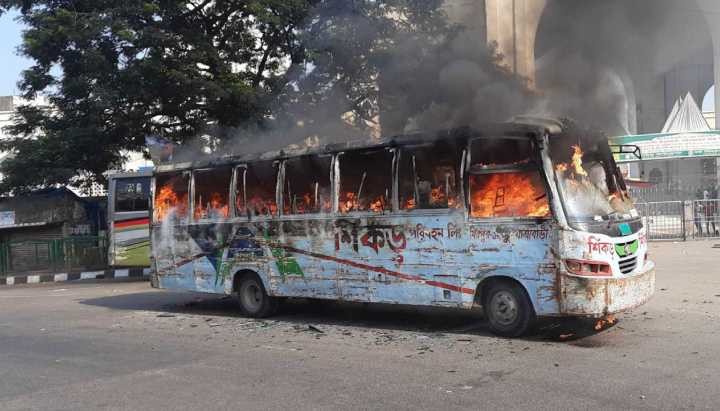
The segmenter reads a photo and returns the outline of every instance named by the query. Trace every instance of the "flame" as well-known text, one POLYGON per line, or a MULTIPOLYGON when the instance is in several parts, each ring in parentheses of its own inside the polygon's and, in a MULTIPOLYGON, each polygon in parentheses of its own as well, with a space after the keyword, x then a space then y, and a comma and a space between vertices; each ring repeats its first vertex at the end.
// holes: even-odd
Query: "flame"
POLYGON ((411 198, 407 200, 404 207, 404 210, 414 210, 416 207, 416 202, 414 198, 411 198))
POLYGON ((156 221, 160 221, 164 220, 166 216, 173 212, 179 217, 183 217, 187 215, 187 207, 188 198, 187 193, 181 193, 179 194, 174 191, 171 184, 168 184, 161 187, 155 197, 154 210, 154 217, 156 221))
POLYGON ((298 214, 327 213, 332 211, 332 202, 329 196, 318 193, 317 196, 318 196, 317 201, 314 193, 308 192, 294 197, 294 199, 286 199, 284 206, 284 214, 298 214))
POLYGON ((347 192, 340 196, 339 207, 340 213, 347 213, 357 211, 370 211, 380 213, 388 210, 388 204, 385 196, 380 196, 369 202, 367 207, 363 206, 354 192, 347 192))
POLYGON ((617 321, 616 317, 612 315, 608 315, 608 316, 604 318, 597 321, 594 327, 595 331, 600 331, 616 324, 618 322, 617 321))
POLYGON ((229 218, 229 207, 226 201, 220 193, 216 192, 211 193, 210 199, 204 206, 203 204, 202 197, 200 197, 198 202, 195 206, 194 213, 194 218, 197 220, 209 218, 229 218))
POLYGON ((250 198, 247 202, 247 208, 253 216, 270 216, 277 215, 278 209, 277 204, 274 199, 272 200, 267 200, 258 196, 250 198))
POLYGON ((340 212, 344 213, 348 213, 358 209, 358 202, 354 192, 347 192, 343 195, 345 196, 341 195, 340 204, 339 209, 340 207, 340 212))
POLYGON ((375 200, 371 202, 369 208, 371 211, 379 213, 385 211, 387 207, 386 208, 385 198, 382 196, 375 199, 375 200))
MULTIPOLYGON (((460 208, 462 204, 453 192, 447 193, 444 185, 431 188, 428 199, 429 203, 426 207, 432 209, 439 209, 446 208, 455 209, 460 208)), ((415 198, 408 198, 402 205, 402 210, 413 210, 419 208, 415 198)))
POLYGON ((470 175, 471 199, 471 216, 484 218, 495 217, 547 217, 550 213, 549 205, 545 191, 539 179, 532 179, 533 173, 520 172, 516 173, 503 173, 488 175, 470 175))
POLYGON ((579 176, 587 177, 588 173, 586 171, 583 167, 583 158, 584 154, 582 150, 578 145, 572 146, 574 152, 572 156, 572 162, 575 174, 579 176))

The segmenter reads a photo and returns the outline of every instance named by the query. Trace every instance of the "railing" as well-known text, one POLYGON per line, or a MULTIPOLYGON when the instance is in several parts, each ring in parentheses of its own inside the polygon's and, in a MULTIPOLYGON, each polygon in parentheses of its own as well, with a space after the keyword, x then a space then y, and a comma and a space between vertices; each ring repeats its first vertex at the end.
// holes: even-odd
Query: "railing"
POLYGON ((0 277, 12 273, 33 272, 59 272, 64 271, 102 269, 107 266, 107 240, 102 237, 69 237, 64 239, 46 240, 33 240, 0 242, 0 277))
POLYGON ((704 186, 696 186, 685 185, 676 187, 661 187, 641 188, 631 187, 629 190, 631 197, 639 203, 657 203, 679 201, 686 201, 690 199, 699 199, 703 197, 708 188, 704 186))
POLYGON ((683 241, 695 239, 714 238, 720 238, 720 200, 695 200, 691 201, 673 201, 638 203, 637 208, 643 219, 650 240, 666 240, 683 241))

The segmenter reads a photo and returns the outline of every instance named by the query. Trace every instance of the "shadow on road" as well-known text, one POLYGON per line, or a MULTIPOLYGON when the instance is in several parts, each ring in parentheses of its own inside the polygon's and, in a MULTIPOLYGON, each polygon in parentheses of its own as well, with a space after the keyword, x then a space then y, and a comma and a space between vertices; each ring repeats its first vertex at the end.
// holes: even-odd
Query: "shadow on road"
MULTIPOLYGON (((444 308, 325 301, 304 299, 290 299, 283 302, 278 312, 272 319, 302 326, 314 325, 323 326, 346 326, 425 333, 474 334, 480 336, 492 336, 480 310, 463 310, 444 308)), ((234 318, 243 318, 239 307, 234 298, 213 296, 203 294, 160 292, 144 292, 146 293, 127 294, 82 300, 82 304, 120 310, 132 310, 155 311, 158 315, 177 314, 234 318)), ((535 334, 528 337, 529 340, 567 342, 577 345, 582 345, 579 341, 599 334, 594 328, 594 321, 575 319, 562 320, 554 319, 541 321, 535 334)), ((582 346, 593 346, 593 342, 582 346)))

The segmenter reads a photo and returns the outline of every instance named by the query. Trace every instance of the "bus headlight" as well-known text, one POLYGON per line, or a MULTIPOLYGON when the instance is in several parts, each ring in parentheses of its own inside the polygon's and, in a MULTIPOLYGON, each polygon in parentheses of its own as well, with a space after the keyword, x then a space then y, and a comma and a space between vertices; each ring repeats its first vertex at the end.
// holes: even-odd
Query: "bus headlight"
POLYGON ((608 277, 612 276, 612 271, 610 265, 606 263, 592 261, 574 260, 565 260, 566 266, 569 272, 575 275, 590 277, 608 277))

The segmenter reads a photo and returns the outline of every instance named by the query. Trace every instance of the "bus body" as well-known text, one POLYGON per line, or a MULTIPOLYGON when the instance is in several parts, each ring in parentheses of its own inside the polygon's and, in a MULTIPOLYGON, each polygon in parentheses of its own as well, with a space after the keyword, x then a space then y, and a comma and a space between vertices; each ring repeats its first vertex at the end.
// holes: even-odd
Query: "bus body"
POLYGON ((269 316, 278 297, 300 297, 365 302, 468 308, 483 306, 493 332, 512 337, 525 333, 537 316, 576 316, 601 317, 633 308, 646 302, 654 292, 654 265, 647 257, 647 237, 642 222, 629 199, 606 139, 574 136, 552 121, 529 120, 478 130, 461 129, 431 137, 405 136, 372 145, 346 145, 287 153, 269 153, 207 164, 177 164, 159 167, 154 180, 152 240, 154 270, 152 285, 160 288, 237 295, 244 312, 256 316, 269 316))
POLYGON ((109 242, 108 257, 109 265, 113 267, 140 268, 150 267, 150 210, 152 170, 142 172, 118 173, 108 175, 109 184, 108 197, 109 242))

